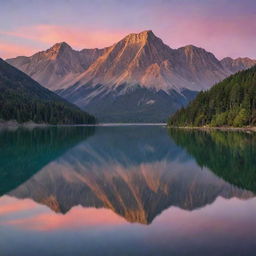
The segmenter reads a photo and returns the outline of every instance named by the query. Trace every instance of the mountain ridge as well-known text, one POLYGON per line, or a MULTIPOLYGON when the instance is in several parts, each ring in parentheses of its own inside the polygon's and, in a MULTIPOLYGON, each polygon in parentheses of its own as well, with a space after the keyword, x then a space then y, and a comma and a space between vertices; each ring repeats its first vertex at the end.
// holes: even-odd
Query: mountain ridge
POLYGON ((238 60, 228 59, 219 60, 211 53, 202 48, 190 45, 174 49, 167 45, 150 30, 146 30, 139 33, 130 34, 111 46, 101 49, 85 49, 77 52, 65 43, 55 45, 47 51, 36 54, 29 58, 12 59, 7 61, 18 67, 67 100, 92 113, 101 121, 106 122, 161 122, 166 120, 172 113, 188 104, 195 96, 196 92, 209 89, 213 85, 227 77, 237 70, 243 69, 253 64, 254 60, 243 58, 238 60), (50 58, 56 54, 56 48, 60 53, 53 59, 40 59, 40 55, 50 54, 50 58))
POLYGON ((134 85, 138 84, 143 87, 167 91, 172 89, 179 91, 182 89, 199 90, 204 89, 216 82, 223 79, 228 74, 222 70, 222 66, 212 53, 210 53, 201 48, 190 45, 176 49, 171 48, 163 42, 160 38, 156 37, 152 31, 148 30, 137 34, 130 34, 112 46, 102 55, 72 83, 82 86, 87 83, 96 85, 99 84, 109 85, 113 87, 126 83, 130 85, 134 85), (193 75, 193 66, 197 66, 197 70, 202 69, 208 71, 207 77, 202 73, 197 76, 193 75), (208 59, 208 65, 205 65, 208 59))
MULTIPOLYGON (((173 88, 177 90, 181 88, 181 84, 186 89, 198 90, 205 89, 239 69, 247 68, 256 61, 248 58, 241 58, 233 59, 229 57, 219 60, 211 53, 200 47, 189 45, 174 49, 167 45, 150 30, 146 30, 139 33, 133 33, 129 34, 119 41, 111 46, 100 49, 96 48, 92 49, 83 49, 79 51, 75 50, 65 42, 56 43, 50 48, 45 51, 39 52, 29 57, 21 56, 5 60, 10 64, 20 69, 32 77, 44 86, 54 90, 64 89, 77 83, 82 84, 82 83, 91 82, 91 79, 97 80, 93 84, 121 84, 128 83, 146 85, 151 81, 153 82, 148 86, 157 86, 156 83, 164 85, 169 82, 169 87, 173 88), (103 68, 97 67, 106 59, 106 55, 112 58, 116 51, 120 50, 120 46, 122 49, 117 54, 120 59, 118 65, 122 64, 127 65, 123 69, 122 75, 117 78, 113 77, 110 80, 105 73, 103 82, 99 77, 93 77, 99 68, 104 72, 108 72, 106 69, 111 61, 107 60, 107 65, 103 68), (62 73, 58 71, 61 67, 51 69, 51 74, 56 73, 64 77, 47 80, 44 80, 45 72, 50 69, 47 64, 39 65, 47 56, 51 59, 56 59, 60 58, 60 53, 66 53, 64 57, 70 61, 65 60, 62 64, 66 70, 62 73), (194 77, 192 72, 198 72, 201 68, 205 69, 211 64, 212 67, 208 70, 207 79, 202 77, 202 74, 197 77, 195 73, 194 77), (144 65, 148 67, 138 79, 138 70, 133 72, 134 68, 138 68, 144 65), (189 82, 192 79, 201 86, 193 85, 189 82), (125 54, 126 46, 130 49, 129 54, 125 54), (156 81, 153 80, 158 76, 164 80, 159 79, 156 81), (175 73, 173 74, 169 72, 169 76, 166 74, 167 70, 175 73), (234 71, 234 65, 239 66, 234 71), (180 75, 177 70, 182 70, 180 75), (147 59, 141 58, 146 55, 147 59), (207 58, 210 62, 207 65, 207 58), (43 72, 43 76, 38 73, 43 72), (134 74, 129 76, 129 72, 134 74), (105 55, 104 59, 101 55, 105 55), (32 66, 36 67, 33 70, 32 66)), ((117 73, 115 69, 111 67, 112 73, 117 73)), ((60 63, 55 64, 59 67, 60 63)))
POLYGON ((16 58, 5 60, 10 64, 14 66, 30 76, 45 87, 54 91, 55 89, 69 85, 70 81, 73 79, 85 69, 103 53, 105 49, 83 49, 79 51, 74 50, 70 45, 65 42, 61 42, 55 44, 47 50, 36 53, 29 57, 20 56, 16 58))

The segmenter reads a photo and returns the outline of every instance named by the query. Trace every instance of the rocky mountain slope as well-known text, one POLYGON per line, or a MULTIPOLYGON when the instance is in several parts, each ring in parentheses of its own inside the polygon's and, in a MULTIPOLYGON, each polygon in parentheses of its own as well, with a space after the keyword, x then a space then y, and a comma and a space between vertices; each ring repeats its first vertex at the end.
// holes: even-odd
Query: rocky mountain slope
POLYGON ((139 84, 143 87, 168 91, 172 89, 179 91, 182 89, 199 90, 204 89, 215 82, 224 78, 226 74, 218 60, 210 53, 200 48, 191 45, 174 50, 168 46, 159 38, 154 35, 152 31, 144 31, 138 34, 130 34, 120 41, 107 49, 105 53, 92 64, 82 75, 77 78, 77 85, 83 85, 89 82, 92 84, 102 84, 116 87, 123 84, 135 85, 139 84))
POLYGON ((104 51, 104 49, 84 49, 80 51, 73 50, 67 43, 64 42, 56 44, 49 49, 45 51, 39 52, 35 54, 30 57, 20 56, 16 58, 12 59, 5 60, 10 64, 14 66, 24 72, 30 76, 45 87, 53 91, 57 89, 69 86, 71 81, 77 76, 91 65, 104 51))

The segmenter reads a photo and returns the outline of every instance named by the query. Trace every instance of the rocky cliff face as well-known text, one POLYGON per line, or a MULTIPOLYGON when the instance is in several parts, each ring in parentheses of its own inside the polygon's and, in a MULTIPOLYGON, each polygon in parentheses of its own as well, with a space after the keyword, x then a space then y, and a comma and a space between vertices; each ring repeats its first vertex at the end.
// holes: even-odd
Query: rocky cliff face
POLYGON ((105 51, 102 49, 85 49, 81 51, 76 51, 71 48, 67 43, 63 42, 62 43, 58 43, 49 49, 35 54, 30 57, 26 57, 22 56, 12 59, 8 59, 7 62, 12 65, 16 67, 30 76, 45 87, 54 90, 65 87, 70 85, 70 81, 80 74, 82 72, 101 55, 105 51))
POLYGON ((167 91, 173 89, 179 92, 182 88, 197 91, 209 88, 210 86, 228 76, 231 72, 235 72, 234 66, 239 66, 240 69, 250 67, 255 61, 248 58, 232 60, 231 58, 225 58, 220 62, 213 54, 208 52, 201 48, 190 45, 176 49, 172 49, 168 46, 159 38, 155 36, 153 32, 149 30, 136 34, 130 34, 115 44, 110 47, 102 49, 86 49, 79 51, 75 51, 65 42, 56 44, 48 50, 37 53, 30 57, 19 57, 7 60, 11 64, 20 69, 32 77, 44 86, 54 90, 65 88, 74 84, 84 85, 88 83, 108 85, 112 88, 122 84, 135 85, 140 85, 144 87, 167 91))
POLYGON ((83 85, 89 82, 92 84, 102 84, 114 87, 124 84, 135 85, 139 84, 143 87, 166 91, 173 90, 179 91, 182 89, 188 89, 197 91, 208 88, 211 85, 227 76, 228 72, 224 70, 220 62, 211 53, 207 52, 203 49, 192 46, 183 47, 175 50, 164 44, 162 40, 154 35, 152 31, 145 31, 138 34, 131 34, 127 36, 122 40, 112 46, 99 58, 82 74, 78 77, 76 81, 79 85, 83 85))

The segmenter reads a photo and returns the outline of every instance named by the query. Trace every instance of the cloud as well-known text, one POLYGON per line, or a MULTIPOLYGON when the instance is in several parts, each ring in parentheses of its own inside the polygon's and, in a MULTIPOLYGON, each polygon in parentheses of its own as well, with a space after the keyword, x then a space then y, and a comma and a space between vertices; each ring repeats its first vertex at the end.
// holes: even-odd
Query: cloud
POLYGON ((7 196, 3 196, 1 199, 0 216, 8 215, 12 213, 16 213, 18 211, 28 211, 34 208, 35 207, 35 203, 30 200, 17 200, 13 198, 7 196))
POLYGON ((30 40, 37 42, 43 43, 46 45, 50 46, 58 42, 64 41, 68 43, 73 47, 81 49, 84 48, 99 48, 109 46, 118 41, 128 33, 125 31, 96 30, 92 30, 84 28, 73 28, 69 26, 47 25, 36 25, 38 26, 21 27, 16 29, 12 31, 0 31, 0 34, 13 37, 30 40))
MULTIPOLYGON (((147 29, 151 29, 171 47, 176 48, 189 44, 193 44, 204 48, 209 51, 213 52, 216 56, 220 58, 228 56, 234 57, 247 56, 255 58, 254 46, 256 42, 255 32, 256 26, 254 14, 231 17, 206 15, 201 13, 196 16, 193 11, 189 16, 187 11, 174 13, 171 17, 167 11, 170 9, 159 6, 153 11, 147 13, 151 20, 150 25, 146 26, 147 29)), ((14 57, 18 55, 29 55, 37 50, 43 50, 49 48, 55 43, 64 41, 71 45, 74 49, 93 48, 100 48, 109 46, 115 43, 131 32, 138 32, 144 29, 139 23, 136 30, 127 27, 123 28, 97 27, 93 28, 88 25, 79 25, 74 26, 70 24, 66 26, 62 25, 58 25, 40 24, 40 25, 17 27, 12 30, 0 30, 0 35, 3 38, 12 38, 10 46, 0 41, 1 46, 0 51, 0 56, 7 57, 14 57)))
POLYGON ((36 48, 32 48, 27 46, 18 45, 20 44, 2 42, 0 40, 0 57, 4 59, 19 56, 29 56, 38 51, 39 51, 39 49, 35 47, 36 48))
POLYGON ((74 208, 65 215, 57 214, 53 212, 49 212, 41 213, 36 212, 35 215, 22 218, 19 218, 4 222, 4 225, 10 225, 19 228, 33 230, 43 231, 64 229, 68 229, 75 228, 77 229, 94 226, 93 227, 113 226, 122 225, 126 224, 126 221, 121 217, 112 212, 111 210, 107 209, 83 208, 79 206, 74 208))

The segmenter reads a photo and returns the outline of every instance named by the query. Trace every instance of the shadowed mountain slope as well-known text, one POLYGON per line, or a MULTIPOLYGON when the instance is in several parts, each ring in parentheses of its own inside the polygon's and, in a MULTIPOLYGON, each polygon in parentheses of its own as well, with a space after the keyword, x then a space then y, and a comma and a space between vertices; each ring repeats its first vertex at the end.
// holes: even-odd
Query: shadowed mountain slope
POLYGON ((54 93, 43 87, 24 73, 20 71, 1 59, 0 60, 0 120, 15 120, 20 123, 31 121, 38 123, 65 124, 70 124, 95 123, 95 118, 80 109, 76 106, 68 102, 54 93))

